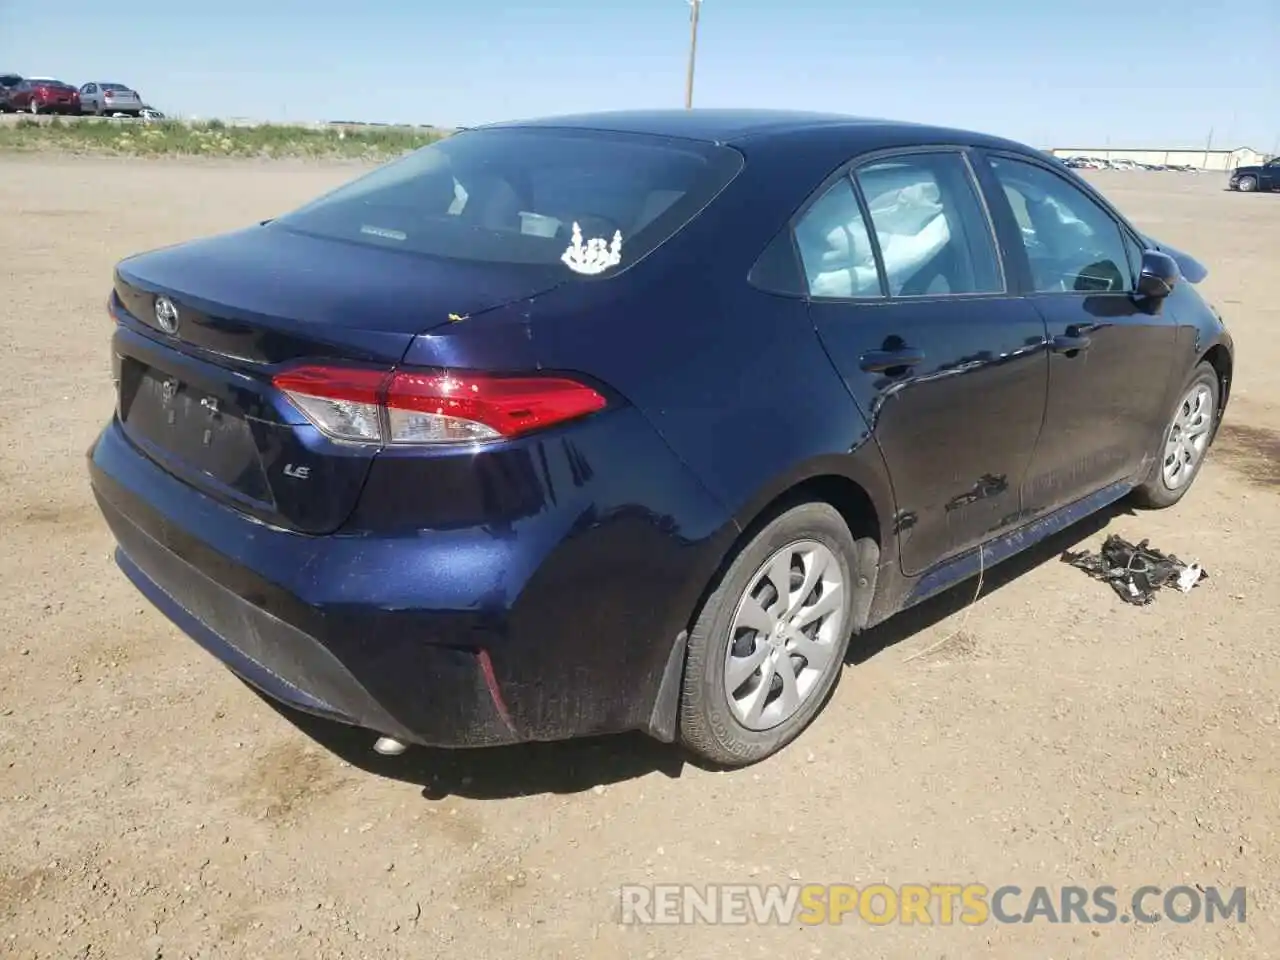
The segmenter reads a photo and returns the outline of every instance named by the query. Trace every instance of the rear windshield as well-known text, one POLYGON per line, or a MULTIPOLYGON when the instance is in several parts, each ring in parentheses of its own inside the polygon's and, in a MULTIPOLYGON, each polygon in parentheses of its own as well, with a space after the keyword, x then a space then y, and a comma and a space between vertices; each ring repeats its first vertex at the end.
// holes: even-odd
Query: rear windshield
POLYGON ((391 163, 275 221, 281 226, 314 235, 452 259, 495 263, 559 266, 567 250, 574 247, 575 224, 584 251, 596 240, 597 253, 609 266, 579 273, 614 273, 658 246, 697 214, 741 170, 742 156, 729 148, 678 139, 547 128, 491 128, 458 133, 391 163))
POLYGON ((105 91, 127 91, 130 89, 124 85, 116 83, 103 83, 99 86, 105 91))

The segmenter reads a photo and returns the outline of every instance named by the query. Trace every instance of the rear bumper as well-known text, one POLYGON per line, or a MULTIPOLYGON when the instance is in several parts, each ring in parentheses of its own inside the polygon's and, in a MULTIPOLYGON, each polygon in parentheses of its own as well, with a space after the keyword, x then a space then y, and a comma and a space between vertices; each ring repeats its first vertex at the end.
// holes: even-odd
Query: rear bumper
MULTIPOLYGON (((482 650, 420 644, 413 648, 376 652, 344 661, 321 640, 227 588, 144 529, 138 520, 156 530, 158 518, 99 473, 93 487, 101 511, 117 541, 116 562, 128 578, 159 611, 238 676, 272 698, 307 713, 366 728, 407 741, 450 746, 501 744, 519 740, 496 692, 486 683, 486 655, 482 650), (423 709, 408 709, 403 695, 409 693, 423 709), (412 670, 412 683, 399 671, 412 670), (389 687, 399 676, 403 682, 389 687)), ((257 578, 249 571, 223 558, 214 562, 243 586, 257 578)), ((263 599, 278 589, 262 581, 259 596, 263 599)))
MULTIPOLYGON (((713 521, 719 512, 669 455, 669 477, 655 487, 678 500, 619 510, 600 489, 586 516, 572 502, 522 521, 520 531, 485 528, 419 530, 393 535, 309 536, 272 528, 220 504, 176 479, 137 452, 113 419, 88 454, 94 496, 117 541, 117 563, 138 589, 170 620, 244 680, 288 706, 412 742, 447 747, 478 746, 643 729, 668 740, 673 732, 681 630, 734 530, 713 521), (699 516, 711 534, 690 539, 699 516)), ((593 444, 588 434, 565 453, 580 458, 593 444)), ((629 414, 625 410, 606 429, 627 431, 629 414)), ((610 472, 602 463, 593 483, 606 483, 610 472)), ((656 447, 648 464, 660 474, 656 447)), ((632 446, 648 442, 633 430, 632 446)))

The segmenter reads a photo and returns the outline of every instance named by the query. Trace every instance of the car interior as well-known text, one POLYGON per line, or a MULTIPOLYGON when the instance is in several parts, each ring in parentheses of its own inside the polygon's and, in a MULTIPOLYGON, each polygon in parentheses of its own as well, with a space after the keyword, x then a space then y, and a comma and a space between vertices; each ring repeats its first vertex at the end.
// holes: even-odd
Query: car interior
MULTIPOLYGON (((447 221, 469 229, 460 243, 478 251, 491 250, 496 239, 519 261, 555 263, 571 241, 574 222, 579 225, 584 238, 612 239, 620 231, 625 243, 633 240, 684 198, 703 172, 701 158, 679 154, 639 164, 601 162, 607 158, 588 157, 578 164, 566 163, 562 149, 541 165, 529 157, 486 158, 471 164, 466 157, 439 156, 397 176, 368 184, 368 189, 350 191, 322 216, 331 223, 348 219, 338 208, 357 209, 364 222, 353 226, 365 234, 429 249, 439 245, 427 238, 426 222, 447 221)), ((347 223, 343 233, 351 233, 353 224, 347 223)))
MULTIPOLYGON (((1092 225, 1034 181, 1032 175, 1020 176, 1018 170, 1001 167, 1001 176, 1005 193, 1020 227, 1030 264, 1033 282, 1037 291, 1107 292, 1122 291, 1128 286, 1128 271, 1115 261, 1114 252, 1123 249, 1118 228, 1109 221, 1092 225)), ((1084 215, 1095 221, 1105 215, 1090 208, 1084 215)))
MULTIPOLYGON (((992 290, 992 279, 977 276, 962 215, 943 199, 943 191, 934 172, 922 164, 881 163, 857 173, 875 229, 890 294, 904 297, 992 290)), ((811 294, 826 297, 877 297, 881 292, 872 245, 857 202, 846 181, 840 181, 809 209, 795 228, 811 294)))

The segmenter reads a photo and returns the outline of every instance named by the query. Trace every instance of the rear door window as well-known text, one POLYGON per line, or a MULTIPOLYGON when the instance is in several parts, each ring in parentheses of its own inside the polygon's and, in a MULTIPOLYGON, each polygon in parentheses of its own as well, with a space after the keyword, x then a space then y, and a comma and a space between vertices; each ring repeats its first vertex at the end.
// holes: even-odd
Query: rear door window
POLYGON ((897 297, 1004 293, 1003 273, 990 222, 964 157, 955 151, 906 155, 872 161, 855 172, 866 201, 881 254, 890 295, 897 297))
POLYGON ((820 298, 861 298, 882 296, 882 288, 870 236, 850 180, 843 176, 807 209, 796 223, 795 236, 810 296, 820 298))
POLYGON ((575 242, 575 224, 582 244, 619 242, 622 268, 669 238, 716 196, 741 169, 743 157, 729 147, 652 136, 529 127, 475 129, 451 136, 381 168, 274 222, 287 229, 363 244, 467 261, 554 266, 575 242))

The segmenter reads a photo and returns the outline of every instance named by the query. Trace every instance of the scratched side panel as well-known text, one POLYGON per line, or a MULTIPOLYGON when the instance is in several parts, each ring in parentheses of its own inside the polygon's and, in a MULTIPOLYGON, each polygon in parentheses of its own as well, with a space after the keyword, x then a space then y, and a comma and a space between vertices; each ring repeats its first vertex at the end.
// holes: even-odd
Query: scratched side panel
POLYGON ((1016 297, 996 297, 867 303, 815 302, 809 308, 821 338, 850 393, 864 412, 887 464, 898 511, 895 518, 903 574, 912 576, 1017 524, 1021 507, 1019 491, 1040 437, 1046 392, 1047 358, 1044 323, 1033 307, 1016 297), (863 358, 871 352, 909 349, 922 353, 919 364, 872 372, 863 368, 863 358))

